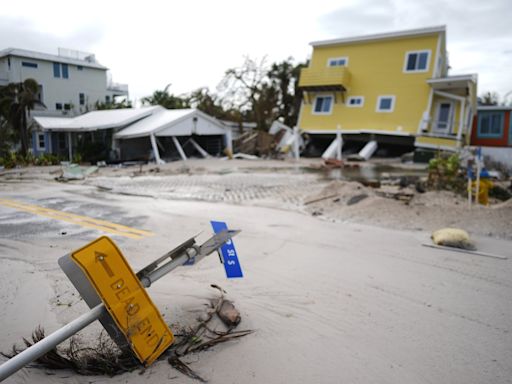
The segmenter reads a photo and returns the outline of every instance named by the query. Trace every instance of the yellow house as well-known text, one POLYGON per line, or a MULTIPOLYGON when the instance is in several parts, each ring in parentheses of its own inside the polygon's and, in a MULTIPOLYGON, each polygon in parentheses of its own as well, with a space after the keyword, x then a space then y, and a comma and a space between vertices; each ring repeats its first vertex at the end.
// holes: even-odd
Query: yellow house
POLYGON ((389 143, 402 146, 454 150, 469 143, 471 123, 476 112, 476 74, 448 76, 448 57, 446 49, 446 26, 435 27, 356 37, 312 42, 313 52, 308 67, 302 69, 299 84, 303 97, 298 123, 300 129, 315 138, 331 138, 339 129, 345 141, 367 141, 374 140, 379 144, 389 143))

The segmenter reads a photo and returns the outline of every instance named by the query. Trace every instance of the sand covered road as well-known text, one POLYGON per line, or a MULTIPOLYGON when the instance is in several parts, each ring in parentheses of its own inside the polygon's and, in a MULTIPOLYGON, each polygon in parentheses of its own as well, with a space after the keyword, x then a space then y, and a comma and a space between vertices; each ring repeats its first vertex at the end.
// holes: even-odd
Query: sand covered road
MULTIPOLYGON (((510 383, 512 373, 512 259, 502 260, 435 250, 420 246, 428 239, 428 232, 397 230, 323 220, 303 213, 265 207, 113 195, 82 185, 77 185, 16 183, 0 186, 0 197, 13 198, 44 205, 67 207, 77 214, 103 214, 102 219, 126 223, 155 232, 155 236, 137 240, 114 237, 135 270, 200 230, 209 231, 209 219, 222 219, 243 231, 235 240, 245 274, 245 279, 227 281, 215 255, 192 268, 177 270, 148 290, 168 321, 187 323, 212 294, 209 284, 216 283, 225 288, 242 313, 241 328, 256 329, 255 334, 188 358, 191 367, 212 383, 321 383, 428 383, 451 382, 478 383, 510 383)), ((49 331, 81 314, 86 306, 73 296, 73 289, 59 270, 56 261, 58 257, 100 235, 97 231, 33 216, 0 206, 0 256, 5 260, 24 260, 8 270, 12 279, 1 280, 3 284, 28 280, 43 287, 37 295, 22 292, 2 300, 0 344, 4 350, 42 322, 49 331), (24 307, 25 316, 15 316, 24 307)), ((193 382, 172 369, 166 361, 160 361, 141 375, 135 372, 108 379, 76 376, 69 372, 58 372, 49 377, 43 371, 25 370, 8 381, 14 383, 42 382, 75 383, 130 383, 193 382)), ((512 256, 510 241, 478 238, 479 244, 487 251, 512 256)), ((92 339, 100 328, 93 327, 82 336, 92 339)))

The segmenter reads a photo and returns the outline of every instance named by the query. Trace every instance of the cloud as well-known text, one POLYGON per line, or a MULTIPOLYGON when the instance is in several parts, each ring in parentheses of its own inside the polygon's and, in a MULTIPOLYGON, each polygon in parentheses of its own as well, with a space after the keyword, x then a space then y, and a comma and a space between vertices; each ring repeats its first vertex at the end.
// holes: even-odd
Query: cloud
POLYGON ((101 24, 95 23, 91 24, 86 27, 81 27, 77 30, 69 34, 60 36, 39 30, 30 20, 21 18, 14 18, 0 17, 0 50, 8 47, 19 48, 49 53, 57 54, 57 48, 60 47, 88 51, 101 42, 104 35, 104 29, 101 24))
POLYGON ((319 28, 332 36, 330 37, 354 36, 392 29, 394 25, 393 14, 394 6, 391 0, 385 0, 381 1, 373 0, 365 0, 355 3, 349 4, 321 16, 318 20, 319 28))

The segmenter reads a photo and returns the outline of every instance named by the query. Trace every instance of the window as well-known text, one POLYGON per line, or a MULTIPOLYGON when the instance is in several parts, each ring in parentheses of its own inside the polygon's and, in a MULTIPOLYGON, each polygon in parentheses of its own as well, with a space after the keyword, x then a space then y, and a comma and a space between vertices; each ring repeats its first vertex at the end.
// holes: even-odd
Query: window
POLYGON ((40 150, 45 150, 45 134, 43 133, 37 133, 37 149, 40 150))
POLYGON ((346 57, 340 57, 336 58, 329 58, 328 61, 328 65, 329 67, 338 66, 347 66, 348 64, 348 58, 346 57))
POLYGON ((53 69, 54 77, 57 78, 61 78, 68 79, 69 77, 69 69, 68 64, 54 63, 53 64, 53 69))
POLYGON ((377 106, 376 111, 379 112, 389 112, 387 113, 393 112, 394 108, 395 100, 395 96, 391 95, 382 95, 384 96, 379 96, 377 102, 377 106))
POLYGON ((503 112, 478 112, 478 137, 489 138, 501 138, 503 134, 503 112))
POLYGON ((430 52, 430 50, 426 50, 424 51, 419 51, 407 52, 405 59, 404 72, 424 72, 428 71, 430 52))
POLYGON ((331 96, 317 96, 315 100, 313 112, 315 114, 330 114, 332 109, 332 103, 333 97, 331 96))
POLYGON ((362 107, 364 104, 364 97, 362 96, 351 96, 353 97, 349 97, 346 104, 347 107, 362 107))
POLYGON ((53 70, 54 76, 55 78, 59 78, 61 77, 60 70, 60 63, 55 63, 54 61, 53 66, 53 70))
POLYGON ((64 110, 69 111, 71 108, 71 104, 67 103, 65 103, 64 106, 64 110))
POLYGON ((62 103, 56 103, 56 110, 62 110, 63 108, 62 103))
POLYGON ((105 100, 107 104, 110 103, 110 97, 111 96, 107 95, 105 96, 105 100))
POLYGON ((34 68, 38 68, 38 64, 36 63, 22 61, 22 65, 23 67, 34 68))
POLYGON ((83 70, 83 66, 79 65, 77 65, 77 69, 78 71, 82 71, 83 70))
POLYGON ((38 92, 36 96, 37 100, 42 103, 43 103, 43 87, 40 83, 38 86, 38 92))
POLYGON ((79 104, 81 105, 85 105, 85 94, 83 93, 79 93, 79 104))
POLYGON ((69 78, 68 64, 61 64, 62 73, 62 77, 66 79, 69 78))

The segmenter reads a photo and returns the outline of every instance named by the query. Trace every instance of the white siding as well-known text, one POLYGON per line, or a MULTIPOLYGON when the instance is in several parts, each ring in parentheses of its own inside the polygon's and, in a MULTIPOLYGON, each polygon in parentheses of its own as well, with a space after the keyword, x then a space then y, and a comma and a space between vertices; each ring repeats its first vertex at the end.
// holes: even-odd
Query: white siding
MULTIPOLYGON (((43 102, 49 110, 42 114, 59 115, 64 115, 63 111, 56 110, 56 103, 71 104, 71 110, 68 115, 77 115, 86 112, 87 109, 92 110, 96 101, 105 102, 105 98, 108 94, 112 101, 112 92, 107 91, 107 81, 106 70, 87 67, 83 65, 82 70, 78 70, 76 65, 72 64, 68 64, 68 78, 62 78, 62 70, 60 78, 54 77, 53 68, 53 62, 29 58, 11 57, 11 68, 8 72, 9 78, 9 82, 19 82, 29 78, 33 78, 43 86, 43 102), (28 62, 35 63, 39 66, 35 68, 26 67, 22 66, 22 62, 28 62), (82 93, 85 95, 85 105, 80 105, 79 94, 82 93)), ((0 62, 0 72, 5 70, 7 59, 3 59, 4 63, 0 62)))

